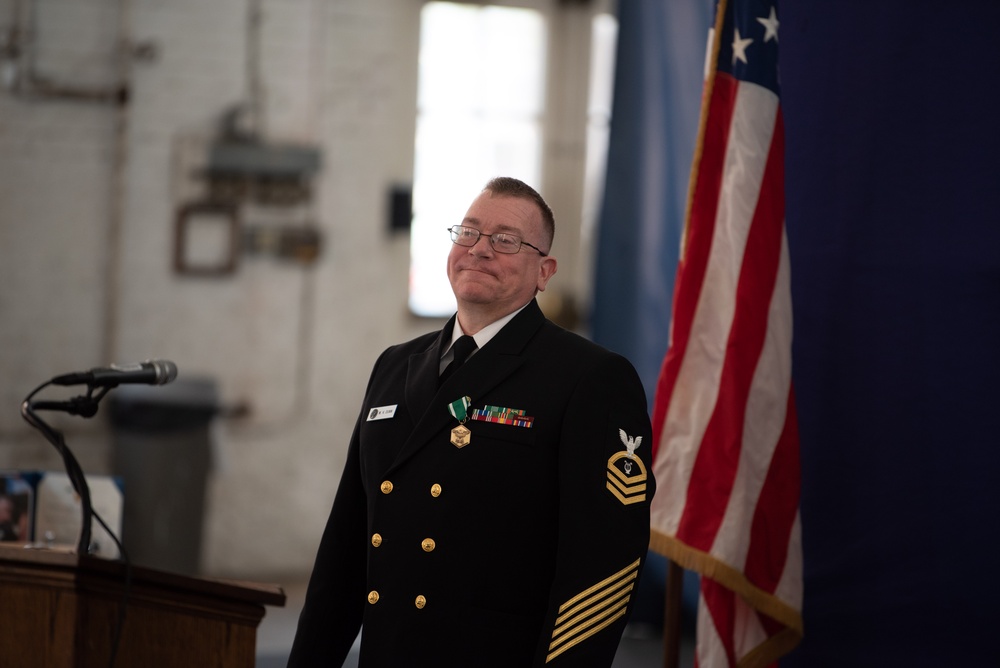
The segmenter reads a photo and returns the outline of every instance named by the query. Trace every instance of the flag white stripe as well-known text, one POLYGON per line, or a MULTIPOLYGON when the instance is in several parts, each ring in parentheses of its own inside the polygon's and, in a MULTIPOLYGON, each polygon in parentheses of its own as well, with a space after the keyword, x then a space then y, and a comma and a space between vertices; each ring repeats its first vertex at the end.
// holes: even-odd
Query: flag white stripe
MULTIPOLYGON (((757 202, 778 107, 778 98, 768 90, 753 84, 740 83, 737 90, 724 165, 722 193, 705 276, 712 278, 703 283, 690 331, 700 333, 690 340, 679 370, 665 421, 660 447, 664 452, 656 463, 654 473, 663 489, 671 490, 670 500, 685 498, 694 460, 717 401, 723 364, 734 313, 736 292, 749 229, 757 202)), ((653 525, 670 534, 676 533, 683 513, 683 504, 669 504, 666 495, 656 495, 652 505, 653 525)))
POLYGON ((792 329, 790 295, 787 288, 789 279, 789 261, 786 236, 782 230, 782 246, 775 289, 769 306, 768 326, 763 349, 754 374, 747 401, 746 415, 754 417, 745 421, 738 470, 723 520, 710 553, 742 571, 750 545, 750 534, 759 495, 765 482, 773 455, 784 428, 791 382, 791 345, 792 329))
POLYGON ((722 640, 702 593, 699 595, 696 626, 696 647, 695 652, 697 660, 697 665, 701 668, 715 668, 728 666, 728 660, 722 640))
POLYGON ((734 651, 738 661, 767 640, 768 635, 761 622, 759 614, 740 597, 734 597, 735 615, 733 634, 734 651))
POLYGON ((784 569, 774 593, 775 597, 785 602, 796 610, 801 610, 803 601, 803 570, 801 536, 801 519, 800 514, 797 510, 790 535, 784 569))

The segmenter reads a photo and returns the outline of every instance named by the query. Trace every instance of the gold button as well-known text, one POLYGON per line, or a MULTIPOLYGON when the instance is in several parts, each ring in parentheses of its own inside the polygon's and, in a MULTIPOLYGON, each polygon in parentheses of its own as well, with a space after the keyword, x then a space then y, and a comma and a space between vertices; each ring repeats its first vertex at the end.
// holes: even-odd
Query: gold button
POLYGON ((417 609, 423 609, 426 605, 426 598, 422 595, 418 595, 415 600, 415 605, 417 609))
POLYGON ((434 484, 431 488, 430 492, 433 497, 439 497, 442 492, 442 488, 440 484, 434 484))
POLYGON ((430 552, 434 550, 436 546, 436 544, 434 540, 430 538, 426 538, 421 542, 422 549, 426 552, 430 552))
POLYGON ((368 602, 373 605, 378 602, 379 598, 378 591, 372 590, 368 595, 368 602))
POLYGON ((391 493, 393 489, 393 484, 387 480, 382 483, 380 488, 383 494, 387 494, 391 493))
POLYGON ((374 533, 371 539, 371 542, 374 547, 379 547, 382 542, 382 536, 378 533, 374 533))

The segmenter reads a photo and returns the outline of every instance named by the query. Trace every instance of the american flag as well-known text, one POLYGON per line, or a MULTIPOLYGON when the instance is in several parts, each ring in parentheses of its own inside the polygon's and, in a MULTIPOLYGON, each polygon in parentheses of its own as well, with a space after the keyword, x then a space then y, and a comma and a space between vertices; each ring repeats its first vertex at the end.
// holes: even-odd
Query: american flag
POLYGON ((784 223, 784 130, 779 96, 777 7, 775 2, 721 0, 710 39, 699 141, 693 165, 681 258, 677 273, 669 346, 660 373, 653 407, 654 469, 659 488, 652 502, 652 549, 701 575, 696 655, 700 667, 771 665, 802 639, 802 564, 799 507, 800 486, 799 443, 791 375, 792 320, 788 249, 784 223))

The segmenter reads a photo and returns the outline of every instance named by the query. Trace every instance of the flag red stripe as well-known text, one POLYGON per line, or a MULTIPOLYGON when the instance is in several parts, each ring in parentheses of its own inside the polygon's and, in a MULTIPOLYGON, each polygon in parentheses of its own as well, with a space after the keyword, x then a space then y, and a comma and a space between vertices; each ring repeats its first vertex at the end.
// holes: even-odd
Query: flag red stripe
MULTIPOLYGON (((769 465, 768 472, 758 498, 751 526, 750 544, 744 571, 748 579, 761 589, 773 593, 783 573, 788 551, 784 549, 778 554, 774 553, 774 546, 787 547, 795 520, 800 493, 799 446, 796 411, 793 392, 789 386, 785 423, 769 465)), ((783 115, 779 106, 776 119, 768 170, 764 183, 770 185, 762 193, 761 205, 775 208, 772 217, 784 221, 784 140, 783 115)))
POLYGON ((715 627, 718 636, 723 646, 727 659, 727 666, 733 667, 737 665, 735 645, 735 593, 709 578, 702 577, 700 585, 702 599, 715 627))
POLYGON ((736 97, 737 81, 730 75, 719 73, 715 77, 702 145, 702 153, 692 199, 692 206, 685 234, 685 246, 676 278, 671 333, 672 340, 662 365, 656 391, 652 420, 654 443, 651 457, 655 460, 667 411, 687 345, 693 320, 706 270, 713 237, 729 131, 736 97))
POLYGON ((685 509, 677 534, 678 538, 696 549, 709 552, 724 516, 738 468, 743 441, 747 401, 767 332, 768 309, 760 306, 770 304, 777 278, 783 235, 784 211, 781 187, 783 175, 783 143, 774 140, 770 146, 763 177, 763 185, 753 215, 743 255, 737 287, 736 304, 723 367, 718 397, 699 449, 691 475, 685 509), (768 186, 777 178, 777 188, 768 186))
POLYGON ((775 591, 784 571, 787 558, 787 549, 797 513, 801 486, 798 430, 794 391, 790 387, 787 405, 786 420, 757 503, 751 527, 750 547, 743 572, 755 586, 770 593, 775 591))

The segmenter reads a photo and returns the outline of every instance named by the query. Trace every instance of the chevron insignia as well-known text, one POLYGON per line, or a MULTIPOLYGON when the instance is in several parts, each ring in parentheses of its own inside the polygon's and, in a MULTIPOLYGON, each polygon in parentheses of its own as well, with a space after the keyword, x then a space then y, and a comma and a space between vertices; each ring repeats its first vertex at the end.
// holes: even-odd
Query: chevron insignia
POLYGON ((640 560, 636 559, 633 563, 620 571, 588 588, 565 602, 559 607, 546 661, 548 663, 564 652, 611 625, 626 614, 628 603, 638 575, 640 560))
POLYGON ((635 457, 634 451, 641 445, 642 437, 631 437, 623 430, 619 430, 620 438, 626 450, 615 454, 608 460, 607 477, 607 488, 622 504, 627 505, 644 502, 646 498, 646 487, 647 474, 644 464, 640 458, 635 457))

